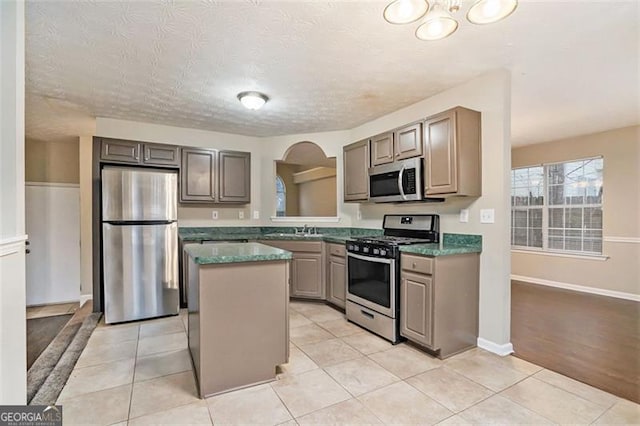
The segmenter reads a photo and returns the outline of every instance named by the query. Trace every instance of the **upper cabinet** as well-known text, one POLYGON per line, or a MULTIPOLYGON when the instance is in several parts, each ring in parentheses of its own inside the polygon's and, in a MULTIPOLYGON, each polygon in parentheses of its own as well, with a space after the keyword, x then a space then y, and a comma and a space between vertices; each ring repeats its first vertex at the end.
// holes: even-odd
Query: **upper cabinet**
POLYGON ((371 166, 373 166, 390 163, 394 161, 394 132, 387 132, 375 136, 371 138, 371 166))
POLYGON ((180 165, 179 146, 156 144, 144 144, 143 146, 143 163, 149 165, 165 166, 174 167, 179 167, 180 165))
POLYGON ((251 162, 251 154, 246 152, 226 151, 220 151, 218 155, 219 173, 219 202, 250 203, 251 162))
POLYGON ((181 165, 180 202, 190 202, 211 203, 216 201, 216 167, 217 151, 209 149, 189 148, 183 148, 182 152, 181 165))
POLYGON ((425 119, 424 129, 426 169, 424 175, 425 196, 481 196, 481 124, 479 112, 461 107, 457 107, 425 119))
POLYGON ((143 165, 169 167, 180 167, 179 147, 172 145, 156 144, 125 140, 106 138, 101 138, 101 151, 100 160, 108 162, 129 163, 143 165))
POLYGON ((371 165, 373 166, 391 163, 398 160, 421 156, 423 153, 422 122, 407 125, 392 131, 380 134, 371 139, 371 165))
POLYGON ((397 160, 421 156, 423 155, 422 123, 418 122, 405 126, 394 131, 394 145, 395 159, 397 160))
POLYGON ((368 174, 369 162, 369 140, 367 139, 343 147, 344 173, 343 179, 344 183, 344 201, 367 201, 369 194, 369 178, 368 174))
POLYGON ((183 148, 181 162, 181 182, 180 201, 184 203, 250 203, 251 154, 246 152, 226 151, 219 151, 212 149, 190 148, 183 148))

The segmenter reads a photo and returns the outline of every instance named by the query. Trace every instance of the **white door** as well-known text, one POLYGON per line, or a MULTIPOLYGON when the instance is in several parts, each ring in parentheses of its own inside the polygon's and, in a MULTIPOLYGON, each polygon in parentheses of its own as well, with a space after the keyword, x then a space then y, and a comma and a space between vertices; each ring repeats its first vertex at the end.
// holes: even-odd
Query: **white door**
POLYGON ((26 306, 78 301, 80 297, 80 197, 78 185, 37 183, 27 183, 25 194, 26 224, 30 252, 26 257, 26 306))

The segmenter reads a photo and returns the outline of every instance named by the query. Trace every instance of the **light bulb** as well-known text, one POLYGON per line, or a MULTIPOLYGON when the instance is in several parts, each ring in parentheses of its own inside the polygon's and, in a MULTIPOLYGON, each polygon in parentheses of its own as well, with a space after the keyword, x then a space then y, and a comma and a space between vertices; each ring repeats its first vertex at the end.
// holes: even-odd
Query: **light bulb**
POLYGON ((384 19, 393 24, 407 24, 416 21, 426 14, 429 7, 427 0, 395 0, 386 6, 383 13, 384 19))
POLYGON ((478 24, 487 24, 495 22, 505 18, 514 12, 518 5, 518 0, 477 0, 471 7, 467 13, 467 18, 471 23, 478 24))
POLYGON ((423 22, 416 30, 415 34, 418 39, 429 41, 437 40, 445 38, 454 33, 458 27, 458 22, 450 16, 451 15, 441 8, 430 12, 425 17, 423 22))

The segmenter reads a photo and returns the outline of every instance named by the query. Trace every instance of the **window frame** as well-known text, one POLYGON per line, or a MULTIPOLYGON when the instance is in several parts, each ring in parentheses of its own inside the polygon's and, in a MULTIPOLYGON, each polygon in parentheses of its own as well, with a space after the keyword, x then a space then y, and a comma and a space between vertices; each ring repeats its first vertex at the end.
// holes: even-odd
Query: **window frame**
POLYGON ((284 210, 282 211, 283 215, 279 215, 280 210, 278 210, 278 203, 276 203, 276 214, 275 212, 276 217, 286 217, 286 208, 287 194, 287 190, 286 185, 283 179, 278 175, 276 175, 275 185, 276 187, 276 198, 281 192, 284 196, 284 210), (278 183, 280 183, 283 189, 283 191, 278 191, 278 183))
MULTIPOLYGON (((604 240, 604 176, 604 155, 576 159, 536 164, 512 168, 511 171, 541 167, 543 171, 543 203, 532 208, 542 208, 542 247, 516 245, 513 238, 514 222, 512 213, 511 216, 510 234, 511 250, 519 252, 532 252, 538 254, 545 254, 584 257, 605 257, 603 244, 604 240), (602 170, 601 199, 600 204, 586 203, 587 200, 582 204, 569 205, 565 203, 561 204, 549 204, 549 177, 548 175, 549 167, 554 165, 578 162, 585 162, 591 160, 602 160, 602 170), (582 245, 584 249, 584 209, 589 208, 600 208, 602 216, 602 225, 600 229, 601 234, 600 239, 600 252, 587 251, 583 250, 573 250, 549 248, 549 219, 550 209, 557 208, 562 208, 564 217, 567 208, 571 208, 573 206, 582 209, 582 227, 575 230, 580 229, 583 233, 581 237, 582 245)), ((510 201, 510 209, 511 213, 516 209, 529 211, 532 207, 531 205, 523 206, 514 206, 512 198, 510 201)), ((511 189, 513 192, 513 174, 511 174, 511 189)), ((550 228, 566 230, 572 228, 550 228)), ((530 225, 527 221, 527 231, 530 225)), ((513 194, 509 197, 513 198, 513 194)), ((562 239, 566 239, 565 235, 562 239)))

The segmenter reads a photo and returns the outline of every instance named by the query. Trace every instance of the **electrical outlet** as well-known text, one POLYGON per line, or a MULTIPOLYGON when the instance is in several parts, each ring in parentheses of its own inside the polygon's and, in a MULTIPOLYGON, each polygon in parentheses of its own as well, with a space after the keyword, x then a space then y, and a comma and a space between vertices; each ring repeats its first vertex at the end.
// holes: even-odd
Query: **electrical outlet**
POLYGON ((217 210, 213 210, 212 213, 212 219, 214 220, 218 220, 219 216, 219 212, 217 210))
POLYGON ((463 223, 465 223, 469 222, 469 209, 461 209, 460 212, 459 221, 463 223))
POLYGON ((257 220, 258 218, 259 220, 260 216, 259 210, 254 210, 253 213, 253 219, 257 220))
POLYGON ((240 219, 244 219, 244 211, 240 210, 238 213, 238 218, 240 219))
POLYGON ((494 223, 495 221, 495 210, 493 209, 481 209, 480 212, 480 222, 483 223, 494 223))

